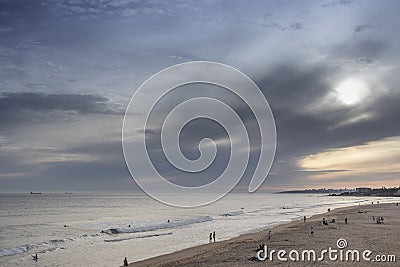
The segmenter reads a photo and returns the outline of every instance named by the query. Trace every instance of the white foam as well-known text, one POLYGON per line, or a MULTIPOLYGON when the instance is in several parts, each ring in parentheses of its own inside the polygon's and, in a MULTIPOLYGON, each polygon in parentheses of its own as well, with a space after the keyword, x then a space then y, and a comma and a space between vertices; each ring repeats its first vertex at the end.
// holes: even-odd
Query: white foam
POLYGON ((226 216, 224 217, 232 216, 236 216, 244 214, 244 211, 242 210, 238 210, 240 211, 234 211, 222 214, 221 216, 226 216))
POLYGON ((0 257, 8 256, 16 254, 25 252, 29 250, 30 246, 31 245, 23 245, 18 247, 8 248, 0 249, 0 257))
POLYGON ((140 226, 135 226, 123 228, 112 228, 106 231, 106 232, 111 233, 134 233, 151 231, 163 229, 173 228, 185 226, 198 223, 207 222, 212 220, 214 219, 210 216, 203 216, 205 217, 200 217, 192 219, 183 220, 179 220, 166 222, 153 222, 146 225, 140 226))

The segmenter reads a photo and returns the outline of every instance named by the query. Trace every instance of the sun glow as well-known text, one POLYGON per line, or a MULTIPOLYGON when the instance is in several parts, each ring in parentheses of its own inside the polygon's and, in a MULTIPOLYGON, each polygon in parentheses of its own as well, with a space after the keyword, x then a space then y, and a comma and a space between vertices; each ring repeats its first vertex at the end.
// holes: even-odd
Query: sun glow
POLYGON ((352 105, 356 104, 362 100, 367 94, 368 93, 368 89, 365 83, 359 80, 353 79, 348 79, 340 83, 336 89, 337 98, 343 103, 347 105, 352 105))
POLYGON ((317 171, 321 172, 313 177, 317 179, 322 178, 336 178, 342 176, 354 177, 358 175, 372 174, 381 175, 385 173, 398 173, 400 169, 400 164, 398 160, 400 156, 400 136, 399 136, 378 140, 355 146, 327 150, 319 153, 307 156, 299 160, 299 166, 303 169, 310 171, 317 171))

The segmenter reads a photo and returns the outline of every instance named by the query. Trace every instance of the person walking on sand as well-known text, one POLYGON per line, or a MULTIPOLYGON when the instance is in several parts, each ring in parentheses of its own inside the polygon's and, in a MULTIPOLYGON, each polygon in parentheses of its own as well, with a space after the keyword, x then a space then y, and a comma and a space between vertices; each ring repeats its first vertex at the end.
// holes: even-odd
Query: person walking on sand
POLYGON ((124 267, 128 266, 127 256, 126 258, 125 256, 124 261, 124 266, 123 264, 124 267))
POLYGON ((349 223, 348 222, 347 216, 345 219, 345 224, 349 223))
POLYGON ((310 229, 311 236, 315 235, 314 234, 314 228, 312 226, 310 229))
POLYGON ((271 240, 272 234, 270 230, 268 233, 268 240, 271 240))
POLYGON ((304 218, 304 222, 306 222, 306 216, 304 216, 303 220, 304 218))
POLYGON ((213 239, 213 235, 212 231, 209 235, 209 242, 211 243, 213 239))
POLYGON ((213 242, 216 242, 216 234, 214 230, 212 235, 213 237, 213 242))

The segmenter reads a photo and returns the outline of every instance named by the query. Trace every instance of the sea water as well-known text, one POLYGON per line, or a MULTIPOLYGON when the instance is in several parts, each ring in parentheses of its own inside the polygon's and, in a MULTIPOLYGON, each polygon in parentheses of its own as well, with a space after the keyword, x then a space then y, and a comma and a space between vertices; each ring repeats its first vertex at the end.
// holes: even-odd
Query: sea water
POLYGON ((209 233, 215 231, 217 241, 224 240, 246 233, 263 229, 325 211, 333 208, 370 203, 374 201, 389 202, 394 201, 388 198, 348 197, 336 197, 314 194, 246 194, 232 193, 215 203, 199 208, 175 208, 158 202, 144 194, 115 194, 83 193, 65 194, 45 193, 37 195, 22 194, 0 194, 0 266, 121 266, 125 256, 130 262, 141 260, 209 242, 209 233), (31 255, 38 253, 38 261, 33 261, 31 255))

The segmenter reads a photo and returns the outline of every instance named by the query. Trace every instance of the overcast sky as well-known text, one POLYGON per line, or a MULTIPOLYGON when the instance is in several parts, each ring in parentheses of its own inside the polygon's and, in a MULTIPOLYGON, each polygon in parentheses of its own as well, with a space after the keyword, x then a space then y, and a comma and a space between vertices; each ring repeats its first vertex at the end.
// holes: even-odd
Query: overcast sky
MULTIPOLYGON (((228 64, 242 71, 255 81, 269 102, 275 118, 278 142, 275 160, 269 176, 262 186, 263 190, 280 190, 296 188, 375 186, 399 186, 400 160, 400 52, 400 1, 386 1, 329 0, 323 1, 163 1, 107 0, 0 0, 0 191, 65 191, 88 190, 113 191, 117 190, 134 191, 139 189, 131 178, 123 157, 121 142, 122 119, 131 96, 146 79, 163 68, 179 63, 196 60, 208 60, 228 64)), ((182 136, 183 150, 189 158, 197 155, 197 141, 210 135, 223 140, 225 132, 211 122, 199 121, 182 136)), ((216 164, 205 173, 192 179, 173 171, 171 166, 160 164, 160 171, 180 185, 198 185, 207 182, 220 173, 227 155, 218 157, 216 164)), ((254 158, 238 188, 247 188, 254 158)), ((169 101, 176 101, 180 97, 171 95, 169 101)), ((222 141, 219 152, 227 151, 222 141)), ((238 110, 246 118, 247 110, 238 110)))

